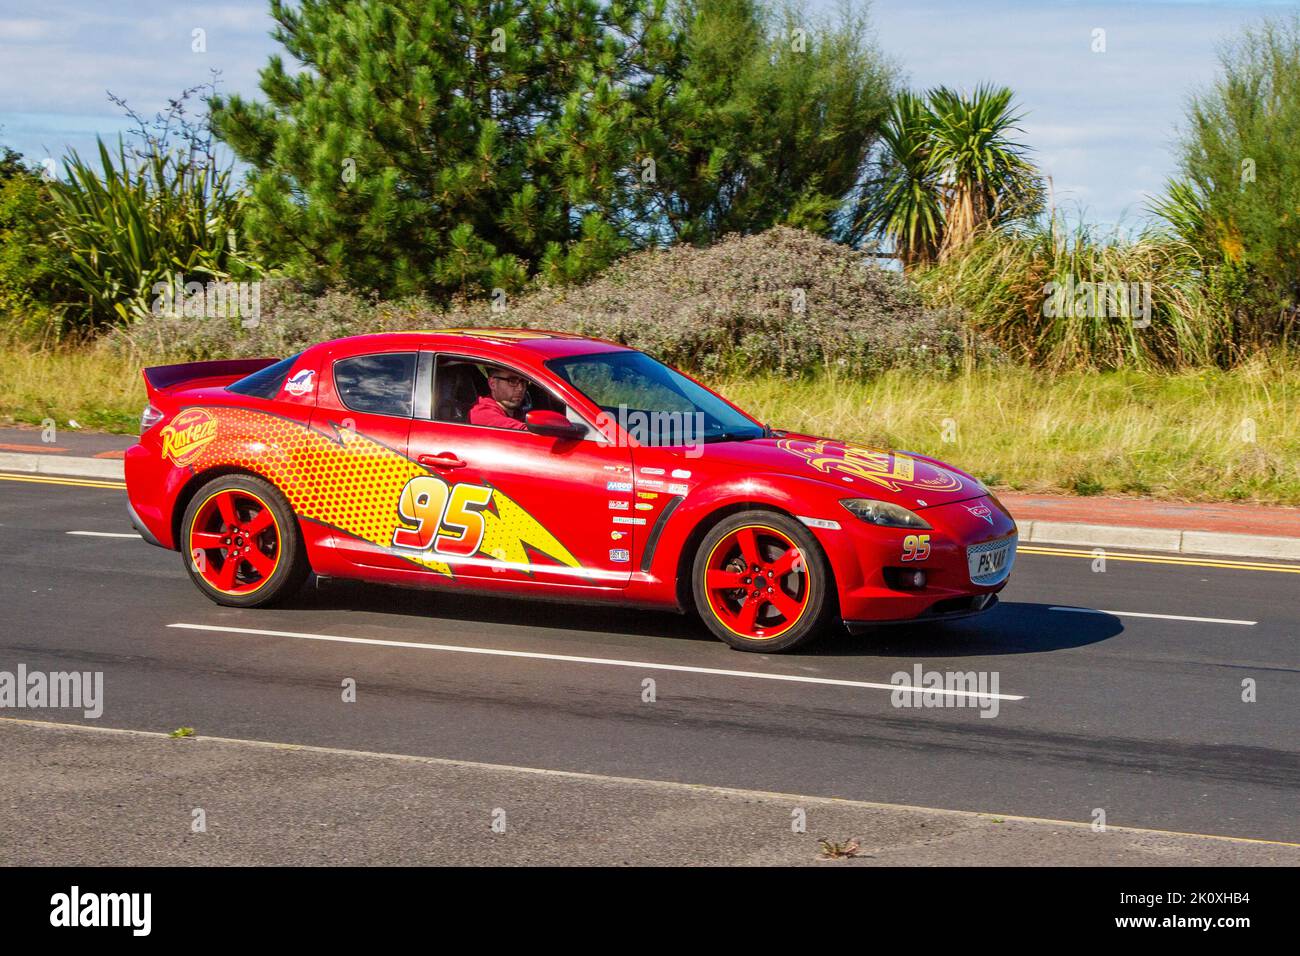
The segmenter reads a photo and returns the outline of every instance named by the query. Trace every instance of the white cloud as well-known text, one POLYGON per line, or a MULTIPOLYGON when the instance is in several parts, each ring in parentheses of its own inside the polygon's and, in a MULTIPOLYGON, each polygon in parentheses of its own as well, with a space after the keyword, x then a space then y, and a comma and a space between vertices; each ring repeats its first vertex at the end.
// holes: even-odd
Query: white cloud
MULTIPOLYGON (((983 81, 1011 85, 1024 112, 1025 137, 1045 171, 1053 177, 1059 200, 1083 204, 1090 215, 1110 222, 1139 206, 1146 192, 1158 192, 1175 167, 1171 146, 1187 95, 1216 76, 1216 45, 1246 23, 1281 9, 1278 4, 1241 0, 1215 3, 1162 0, 1122 3, 1025 0, 876 0, 871 9, 882 49, 901 63, 918 89, 940 84, 969 88, 983 81), (1106 53, 1092 53, 1092 30, 1106 29, 1106 53)), ((97 132, 113 137, 123 127, 119 113, 104 97, 109 88, 147 115, 164 106, 167 98, 207 78, 209 68, 221 69, 223 90, 258 96, 257 73, 277 47, 268 35, 273 25, 266 0, 121 0, 93 4, 87 0, 41 0, 22 17, 0 18, 0 113, 4 142, 33 157, 71 145, 85 151, 97 132), (191 53, 191 29, 207 30, 207 54, 191 53)), ((812 0, 821 9, 835 0, 812 0)))
POLYGON ((53 25, 47 21, 35 19, 0 19, 0 41, 7 42, 27 42, 40 40, 48 35, 53 25))

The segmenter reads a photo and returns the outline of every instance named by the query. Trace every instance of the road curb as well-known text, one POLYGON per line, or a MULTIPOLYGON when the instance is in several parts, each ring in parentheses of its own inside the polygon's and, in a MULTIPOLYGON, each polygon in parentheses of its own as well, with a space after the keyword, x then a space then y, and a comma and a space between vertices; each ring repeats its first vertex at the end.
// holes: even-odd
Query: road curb
POLYGON ((1226 555, 1258 558, 1300 560, 1300 538, 1186 530, 1032 520, 1018 521, 1021 542, 1040 544, 1053 544, 1100 548, 1145 549, 1195 555, 1226 555))
POLYGON ((121 481, 124 477, 124 462, 120 459, 106 459, 19 453, 0 453, 0 470, 36 474, 115 479, 121 481))
MULTIPOLYGON (((1064 545, 1089 548, 1111 548, 1149 550, 1194 555, 1218 555, 1287 560, 1300 560, 1300 537, 1269 536, 1248 534, 1065 522, 1036 519, 1018 520, 1021 543, 1064 545)), ((72 476, 124 480, 124 462, 119 459, 103 459, 0 452, 0 471, 5 471, 67 477, 72 476)))

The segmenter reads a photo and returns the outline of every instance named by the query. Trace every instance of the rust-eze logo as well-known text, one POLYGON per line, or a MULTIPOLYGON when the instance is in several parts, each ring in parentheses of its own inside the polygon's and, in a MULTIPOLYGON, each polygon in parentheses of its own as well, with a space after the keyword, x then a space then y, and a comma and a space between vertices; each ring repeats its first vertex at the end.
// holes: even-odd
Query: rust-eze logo
POLYGON ((181 413, 161 431, 163 457, 170 459, 177 465, 184 465, 194 460, 203 448, 213 441, 216 436, 218 422, 210 413, 203 409, 195 408, 181 413))
POLYGON ((902 487, 919 488, 943 492, 956 491, 962 487, 960 479, 948 472, 924 466, 925 470, 934 472, 930 477, 921 477, 920 463, 908 455, 841 442, 824 440, 782 439, 777 446, 803 459, 812 467, 826 474, 836 473, 857 477, 897 493, 902 487))

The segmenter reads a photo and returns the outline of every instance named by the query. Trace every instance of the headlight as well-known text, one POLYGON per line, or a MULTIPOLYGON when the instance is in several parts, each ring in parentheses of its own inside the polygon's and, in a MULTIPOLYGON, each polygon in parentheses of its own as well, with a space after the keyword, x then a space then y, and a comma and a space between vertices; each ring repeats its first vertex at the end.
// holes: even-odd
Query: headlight
POLYGON ((917 529, 930 529, 929 523, 913 512, 901 506, 888 502, 870 499, 842 499, 841 504, 859 519, 878 526, 917 529))

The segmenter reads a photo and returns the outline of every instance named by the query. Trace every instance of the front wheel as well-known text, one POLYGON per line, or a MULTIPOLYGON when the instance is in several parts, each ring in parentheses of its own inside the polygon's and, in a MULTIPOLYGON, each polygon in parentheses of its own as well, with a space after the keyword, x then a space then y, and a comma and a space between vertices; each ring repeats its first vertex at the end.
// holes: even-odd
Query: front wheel
POLYGON ((808 642, 823 629, 834 603, 828 596, 831 575, 819 545, 805 527, 793 519, 775 512, 754 510, 728 516, 711 529, 702 542, 693 562, 692 581, 695 605, 703 621, 715 635, 734 648, 747 651, 770 652, 785 651, 808 642))
POLYGON ((301 535, 289 504, 272 484, 251 475, 227 475, 213 480, 199 489, 186 509, 181 526, 182 559, 193 582, 217 604, 238 607, 260 607, 297 591, 309 570, 301 535))

